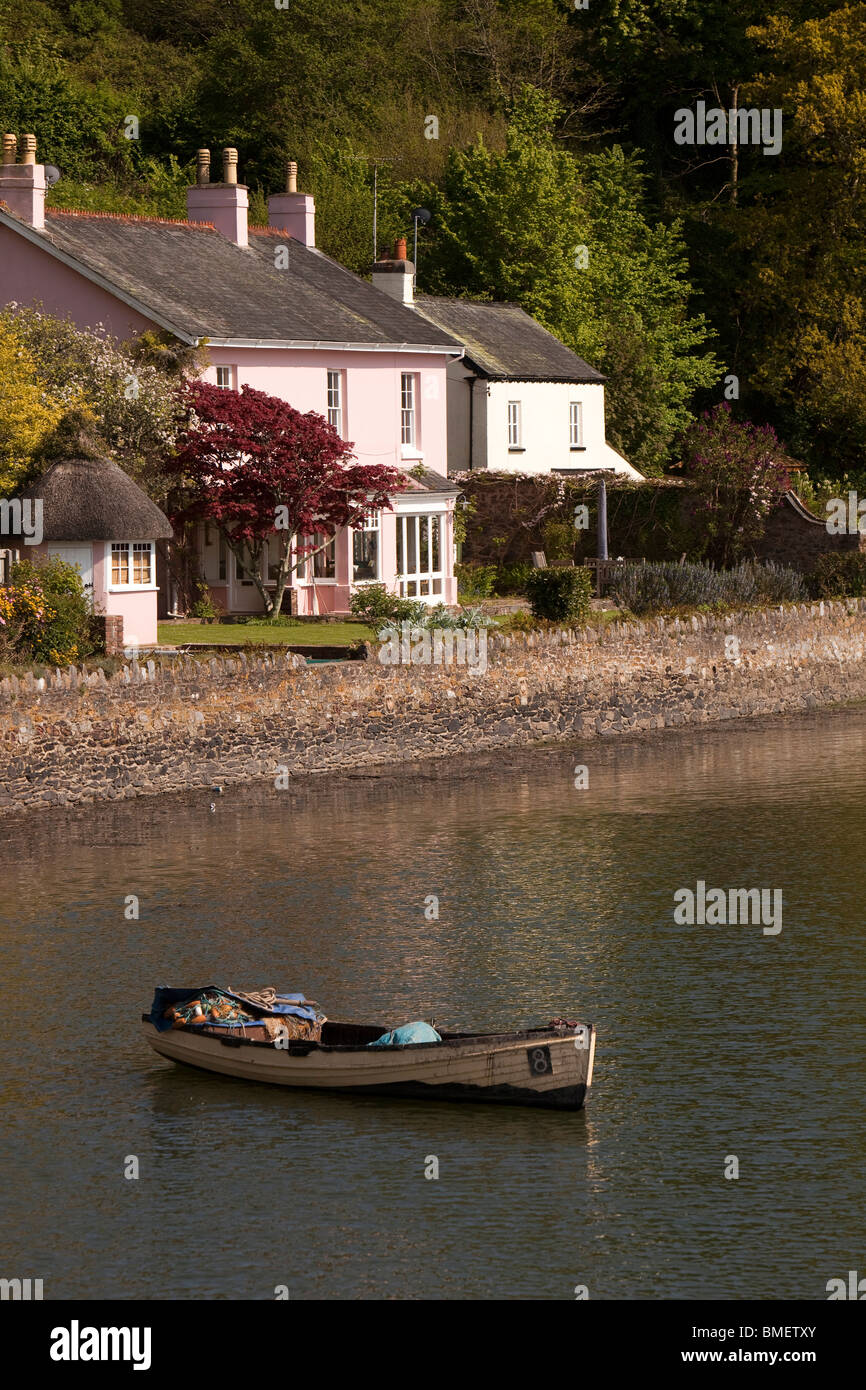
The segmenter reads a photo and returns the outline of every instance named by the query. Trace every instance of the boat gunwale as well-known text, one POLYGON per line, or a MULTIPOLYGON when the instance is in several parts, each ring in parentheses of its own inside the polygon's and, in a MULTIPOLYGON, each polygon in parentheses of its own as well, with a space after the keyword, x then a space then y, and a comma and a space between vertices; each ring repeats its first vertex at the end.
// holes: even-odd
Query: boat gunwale
MULTIPOLYGON (((276 1049, 295 1056, 312 1051, 343 1054, 376 1052, 386 1055, 411 1050, 413 1054, 434 1048, 440 1049, 444 1046, 456 1049, 478 1043, 501 1047, 545 1039, 565 1042, 574 1040, 575 1033, 544 1025, 536 1028, 507 1033, 474 1033, 443 1035, 442 1040, 419 1043, 392 1044, 373 1050, 369 1044, 329 1044, 302 1038, 288 1040, 288 1047, 276 1049)), ((229 1041, 232 1047, 243 1046, 275 1050, 276 1041, 251 1038, 232 1032, 223 1037, 213 1032, 204 1032, 201 1026, 184 1024, 176 1028, 157 1030, 149 1013, 142 1013, 141 1021, 151 1027, 158 1036, 171 1033, 181 1033, 212 1040, 220 1045, 229 1041)), ((589 1030, 591 1039, 595 1032, 594 1025, 588 1022, 575 1025, 589 1030)), ((341 1021, 327 1020, 339 1026, 341 1021)))

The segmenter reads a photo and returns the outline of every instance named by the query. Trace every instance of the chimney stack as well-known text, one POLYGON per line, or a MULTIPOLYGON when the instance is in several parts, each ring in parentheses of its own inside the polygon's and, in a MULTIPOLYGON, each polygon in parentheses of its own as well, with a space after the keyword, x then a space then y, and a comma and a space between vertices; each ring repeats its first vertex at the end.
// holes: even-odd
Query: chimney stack
POLYGON ((415 268, 413 263, 407 259, 407 245, 405 236, 395 240, 391 257, 383 257, 374 264, 372 280, 374 286, 399 302, 411 307, 414 302, 414 282, 415 268))
POLYGON ((248 188, 237 181, 238 152, 234 147, 228 147, 222 151, 223 167, 223 183, 210 183, 210 150, 201 148, 197 153, 197 182, 187 190, 187 211, 189 220, 195 222, 212 222, 217 230, 228 239, 240 247, 248 247, 248 188))
POLYGON ((315 203, 312 195, 299 193, 297 183, 298 167, 296 161, 289 161, 287 165, 286 180, 286 192, 272 195, 268 199, 269 226, 284 231, 309 248, 315 248, 315 203))
POLYGON ((0 201, 6 204, 11 212, 37 230, 43 230, 45 225, 45 203, 46 183, 44 166, 36 163, 37 145, 35 134, 24 134, 21 143, 21 163, 16 163, 18 141, 14 134, 4 134, 2 162, 0 166, 0 201))

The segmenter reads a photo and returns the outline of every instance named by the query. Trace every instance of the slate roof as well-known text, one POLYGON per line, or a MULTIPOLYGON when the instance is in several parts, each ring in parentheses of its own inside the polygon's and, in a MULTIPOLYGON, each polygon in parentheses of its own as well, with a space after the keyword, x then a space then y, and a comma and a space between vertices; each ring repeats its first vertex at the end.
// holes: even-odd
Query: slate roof
POLYGON ((283 232, 250 229, 250 247, 241 249, 208 225, 145 218, 79 213, 47 209, 45 233, 35 232, 6 211, 3 217, 37 244, 46 241, 78 265, 92 271, 182 337, 233 341, 427 347, 459 350, 459 344, 441 327, 433 325, 318 251, 307 248, 283 232), (288 269, 275 269, 274 250, 280 244, 288 246, 288 269))
POLYGON ((482 376, 493 380, 556 381, 583 383, 603 383, 606 377, 582 359, 516 304, 504 302, 486 302, 444 297, 418 296, 415 301, 417 309, 428 321, 452 335, 466 347, 466 357, 482 376))
POLYGON ((426 467, 416 475, 412 473, 410 464, 401 468, 407 479, 407 486, 404 492, 396 495, 404 497, 414 492, 423 492, 441 494, 455 497, 460 495, 460 490, 449 479, 435 471, 426 467))

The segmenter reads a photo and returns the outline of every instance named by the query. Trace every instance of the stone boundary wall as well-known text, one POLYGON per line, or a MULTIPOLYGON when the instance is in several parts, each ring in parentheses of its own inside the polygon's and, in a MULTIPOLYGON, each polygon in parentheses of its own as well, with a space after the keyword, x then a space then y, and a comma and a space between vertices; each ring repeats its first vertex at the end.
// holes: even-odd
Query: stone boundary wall
POLYGON ((0 810, 13 810, 128 797, 280 777, 399 763, 417 758, 455 756, 546 739, 590 738, 788 712, 866 700, 866 599, 799 605, 721 618, 661 619, 577 630, 489 636, 486 669, 439 665, 381 665, 374 650, 369 661, 310 668, 296 655, 170 660, 127 665, 112 676, 68 670, 47 678, 0 681, 0 810))

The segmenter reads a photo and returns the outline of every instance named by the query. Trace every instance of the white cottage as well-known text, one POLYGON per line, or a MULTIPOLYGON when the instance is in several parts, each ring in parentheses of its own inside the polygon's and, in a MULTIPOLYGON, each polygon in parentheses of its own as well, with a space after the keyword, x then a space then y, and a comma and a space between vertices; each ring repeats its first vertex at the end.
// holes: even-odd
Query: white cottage
POLYGON ((425 296, 413 300, 416 311, 464 345, 464 357, 450 363, 447 372, 447 397, 449 473, 477 470, 531 474, 554 473, 569 474, 602 469, 639 479, 643 476, 605 440, 604 376, 568 348, 517 305, 425 296))

